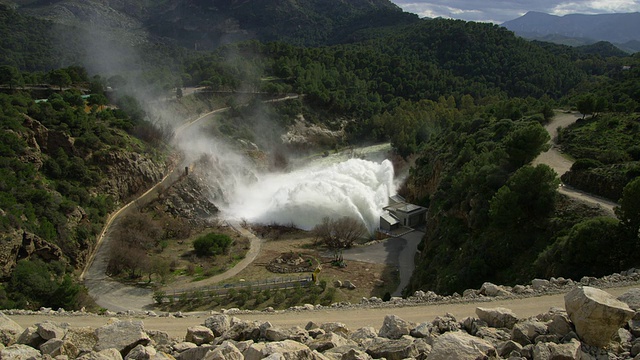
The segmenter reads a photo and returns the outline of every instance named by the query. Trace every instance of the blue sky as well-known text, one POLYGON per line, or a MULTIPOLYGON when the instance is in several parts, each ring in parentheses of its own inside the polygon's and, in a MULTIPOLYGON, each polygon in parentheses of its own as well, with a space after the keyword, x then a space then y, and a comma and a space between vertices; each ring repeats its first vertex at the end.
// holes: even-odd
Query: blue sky
POLYGON ((573 13, 589 14, 640 12, 640 0, 569 0, 565 1, 551 0, 531 0, 527 1, 519 0, 510 1, 504 0, 487 1, 475 0, 390 0, 406 11, 415 13, 422 17, 438 17, 460 19, 471 21, 478 21, 500 23, 520 17, 529 11, 538 11, 560 16, 573 13))

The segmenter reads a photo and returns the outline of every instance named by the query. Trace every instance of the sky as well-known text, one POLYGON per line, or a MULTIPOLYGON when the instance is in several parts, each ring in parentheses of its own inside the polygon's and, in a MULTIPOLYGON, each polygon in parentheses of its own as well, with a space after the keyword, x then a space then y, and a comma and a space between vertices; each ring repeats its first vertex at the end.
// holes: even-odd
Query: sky
POLYGON ((492 22, 498 24, 520 17, 529 11, 537 11, 559 16, 576 13, 583 14, 626 13, 640 11, 640 0, 519 0, 495 0, 491 1, 475 0, 391 0, 405 11, 415 13, 422 17, 428 17, 433 18, 438 17, 460 19, 470 21, 492 22))

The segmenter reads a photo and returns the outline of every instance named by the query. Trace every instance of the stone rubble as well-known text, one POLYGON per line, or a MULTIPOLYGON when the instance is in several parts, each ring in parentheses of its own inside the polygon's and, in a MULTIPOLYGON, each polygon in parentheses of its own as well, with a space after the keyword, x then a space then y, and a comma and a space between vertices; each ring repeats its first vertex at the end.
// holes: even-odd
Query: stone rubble
MULTIPOLYGON (((626 303, 601 290, 586 286, 576 287, 565 296, 565 310, 557 308, 530 318, 518 318, 511 310, 504 308, 477 307, 477 318, 456 319, 449 313, 427 322, 414 324, 393 315, 386 315, 379 329, 368 327, 352 330, 342 323, 334 322, 318 324, 310 321, 304 328, 299 326, 288 329, 275 328, 271 323, 241 320, 229 314, 213 313, 200 325, 187 328, 185 341, 173 340, 165 333, 145 329, 143 321, 109 319, 105 325, 96 329, 74 328, 65 323, 48 321, 23 329, 9 317, 0 312, 0 359, 113 360, 255 360, 259 359, 342 360, 375 359, 397 360, 404 359, 432 360, 445 359, 527 359, 535 360, 570 359, 629 359, 640 360, 640 338, 638 332, 639 315, 626 303)), ((634 304, 635 289, 619 298, 634 304)))
MULTIPOLYGON (((164 332, 145 329, 142 320, 119 320, 117 316, 158 317, 174 318, 190 316, 182 313, 158 314, 150 311, 95 314, 43 308, 38 311, 10 310, 0 312, 0 359, 158 360, 279 359, 349 360, 364 359, 541 359, 627 359, 640 360, 640 289, 633 289, 617 298, 591 286, 605 287, 635 285, 640 281, 640 270, 633 269, 601 278, 584 277, 578 282, 565 278, 535 279, 530 285, 500 286, 485 282, 479 290, 469 289, 462 295, 441 296, 430 291, 418 291, 406 299, 394 298, 387 302, 375 297, 362 299, 359 304, 337 303, 328 307, 308 304, 284 310, 302 312, 333 308, 377 307, 390 309, 379 329, 368 327, 352 330, 344 324, 336 322, 318 324, 310 322, 304 327, 286 329, 275 327, 268 322, 243 321, 232 315, 251 311, 230 309, 212 313, 201 325, 186 329, 185 339, 172 339, 164 332), (477 318, 456 319, 452 314, 445 314, 430 321, 414 324, 393 315, 393 307, 430 303, 447 303, 528 297, 565 292, 565 310, 557 307, 531 318, 519 318, 510 309, 480 305, 476 310, 477 318), (106 325, 95 329, 70 327, 68 323, 47 321, 22 329, 10 316, 31 314, 58 316, 62 319, 75 316, 101 316, 109 319, 106 325)), ((270 312, 279 312, 283 310, 264 309, 270 312)))

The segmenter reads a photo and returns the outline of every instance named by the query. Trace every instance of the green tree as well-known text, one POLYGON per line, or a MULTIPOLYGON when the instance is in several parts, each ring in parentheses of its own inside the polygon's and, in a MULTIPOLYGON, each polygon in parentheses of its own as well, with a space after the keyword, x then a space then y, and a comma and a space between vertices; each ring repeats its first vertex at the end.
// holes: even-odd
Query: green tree
POLYGON ((626 185, 623 190, 623 195, 619 202, 620 206, 615 208, 615 212, 622 226, 630 237, 640 240, 640 177, 637 177, 626 185))
POLYGON ((65 87, 71 85, 72 81, 70 76, 65 70, 61 69, 58 69, 53 71, 48 74, 50 83, 59 87, 60 91, 62 91, 64 86, 65 87))
POLYGON ((198 238, 193 242, 194 250, 198 256, 213 256, 225 253, 227 253, 233 241, 229 236, 222 234, 211 233, 198 238))
POLYGON ((528 122, 516 127, 504 140, 505 149, 509 156, 509 161, 513 168, 518 168, 529 163, 538 155, 542 152, 548 150, 549 144, 550 136, 540 123, 536 122, 528 122))
POLYGON ((554 209, 559 180, 555 171, 546 165, 542 164, 535 167, 525 166, 516 171, 509 179, 506 185, 499 189, 490 202, 490 215, 493 221, 497 224, 517 226, 544 218, 554 209))
POLYGON ((24 84, 24 81, 20 72, 17 68, 7 65, 2 65, 0 68, 0 84, 7 85, 12 90, 17 86, 24 84))
POLYGON ((560 255, 561 269, 561 275, 566 277, 577 278, 584 276, 594 276, 598 277, 623 270, 622 266, 626 266, 630 254, 636 254, 623 245, 622 239, 619 235, 619 224, 616 219, 604 217, 587 220, 573 226, 563 243, 560 255))

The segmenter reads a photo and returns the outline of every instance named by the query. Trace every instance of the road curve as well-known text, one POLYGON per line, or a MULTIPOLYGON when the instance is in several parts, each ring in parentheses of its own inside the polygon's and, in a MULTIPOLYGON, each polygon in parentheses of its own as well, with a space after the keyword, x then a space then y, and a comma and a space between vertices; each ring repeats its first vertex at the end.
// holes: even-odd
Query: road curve
MULTIPOLYGON (((560 176, 569 171, 574 161, 569 157, 560 152, 557 142, 558 128, 563 128, 568 126, 582 117, 578 114, 573 112, 563 112, 557 111, 554 117, 545 127, 551 137, 551 146, 549 150, 539 155, 532 163, 534 165, 545 164, 551 167, 560 176)), ((563 194, 589 204, 600 207, 606 211, 609 215, 614 216, 614 208, 619 205, 609 200, 581 191, 566 185, 562 185, 558 191, 563 194)))
MULTIPOLYGON (((180 162, 171 169, 164 178, 136 199, 126 204, 110 215, 97 239, 96 245, 80 277, 87 288, 89 295, 93 297, 98 305, 111 311, 142 310, 150 309, 153 303, 152 298, 153 291, 147 288, 128 285, 111 279, 107 274, 110 233, 111 226, 123 215, 138 204, 142 204, 156 196, 159 189, 165 189, 174 182, 184 167, 184 163, 180 162)), ((232 223, 233 228, 244 236, 250 238, 250 249, 244 259, 226 272, 199 282, 185 283, 161 289, 168 292, 178 291, 207 286, 234 276, 249 265, 257 256, 261 247, 261 241, 249 231, 243 228, 238 223, 232 223)), ((174 139, 177 139, 188 129, 213 115, 229 110, 231 107, 224 107, 201 115, 175 128, 174 133, 174 139)), ((299 98, 298 94, 287 94, 279 98, 263 101, 266 102, 279 102, 299 98)))

